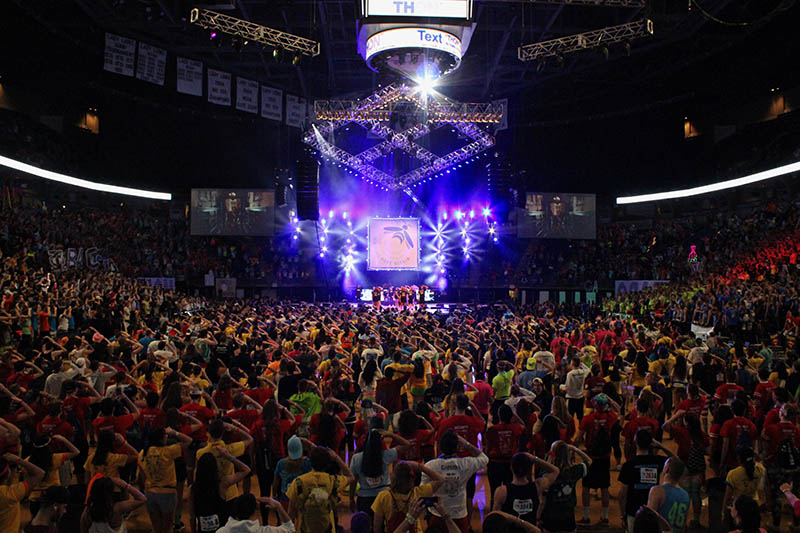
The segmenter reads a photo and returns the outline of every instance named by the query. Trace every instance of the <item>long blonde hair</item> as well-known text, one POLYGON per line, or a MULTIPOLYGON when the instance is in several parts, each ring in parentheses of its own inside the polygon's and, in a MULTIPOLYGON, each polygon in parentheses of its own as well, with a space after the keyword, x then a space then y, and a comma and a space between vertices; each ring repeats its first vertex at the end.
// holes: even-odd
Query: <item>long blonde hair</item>
POLYGON ((560 396, 554 396, 551 405, 551 413, 560 420, 566 425, 571 417, 568 410, 566 401, 564 397, 560 396))

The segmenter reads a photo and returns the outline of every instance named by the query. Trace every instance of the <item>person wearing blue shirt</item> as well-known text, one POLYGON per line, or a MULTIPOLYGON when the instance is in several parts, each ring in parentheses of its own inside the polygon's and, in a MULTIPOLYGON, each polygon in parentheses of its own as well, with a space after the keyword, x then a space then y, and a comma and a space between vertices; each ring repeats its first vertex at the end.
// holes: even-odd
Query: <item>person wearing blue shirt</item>
POLYGON ((688 493, 678 485, 685 471, 685 464, 675 457, 671 457, 666 463, 664 470, 665 482, 650 489, 647 506, 656 511, 668 522, 673 533, 683 533, 685 525, 687 513, 689 509, 690 499, 688 493))

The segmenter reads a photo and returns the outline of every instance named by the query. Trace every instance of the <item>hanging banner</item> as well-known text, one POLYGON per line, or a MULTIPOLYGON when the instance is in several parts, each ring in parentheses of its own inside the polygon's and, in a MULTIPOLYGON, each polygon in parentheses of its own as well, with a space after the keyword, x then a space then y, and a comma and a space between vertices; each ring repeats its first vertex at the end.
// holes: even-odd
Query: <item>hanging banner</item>
POLYGON ((175 277, 139 277, 138 279, 147 283, 153 287, 160 287, 169 290, 175 290, 175 277))
POLYGON ((236 109, 246 112, 255 114, 258 113, 258 89, 259 85, 257 82, 237 76, 236 81, 237 88, 236 109))
POLYGON ((303 98, 292 95, 286 95, 286 124, 293 127, 300 128, 304 128, 307 110, 305 99, 303 98))
POLYGON ((281 90, 261 85, 261 117, 277 121, 282 121, 283 115, 283 93, 281 90))
POLYGON ((177 91, 181 93, 197 96, 202 96, 203 62, 185 58, 177 57, 177 91))
POLYGON ((134 76, 134 65, 136 41, 132 39, 109 33, 105 33, 105 40, 104 70, 127 76, 134 76))
POLYGON ((650 287, 670 282, 667 280, 615 280, 615 294, 618 295, 634 292, 638 292, 650 287))
POLYGON ((48 250, 48 262, 51 270, 55 272, 59 272, 70 269, 78 269, 87 268, 93 270, 101 270, 117 272, 118 268, 113 259, 102 257, 99 251, 96 247, 85 248, 57 248, 55 247, 48 250))
POLYGON ((215 104, 229 106, 231 105, 231 74, 213 69, 208 69, 208 101, 215 104))
POLYGON ((139 47, 136 76, 140 80, 163 86, 164 85, 167 53, 166 50, 139 41, 139 47))

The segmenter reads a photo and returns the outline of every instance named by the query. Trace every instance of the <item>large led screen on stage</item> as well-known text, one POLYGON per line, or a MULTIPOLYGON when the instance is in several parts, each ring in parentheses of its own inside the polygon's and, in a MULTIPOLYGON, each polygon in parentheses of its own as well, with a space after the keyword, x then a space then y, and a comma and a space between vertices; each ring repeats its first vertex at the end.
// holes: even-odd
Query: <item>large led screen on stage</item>
POLYGON ((518 238, 539 238, 596 239, 596 197, 592 194, 554 193, 527 192, 524 211, 518 219, 518 238))
POLYGON ((419 219, 413 218, 370 218, 368 222, 368 270, 418 270, 420 265, 420 238, 419 219))
POLYGON ((274 234, 275 199, 274 190, 229 189, 191 189, 191 235, 269 236, 274 234))

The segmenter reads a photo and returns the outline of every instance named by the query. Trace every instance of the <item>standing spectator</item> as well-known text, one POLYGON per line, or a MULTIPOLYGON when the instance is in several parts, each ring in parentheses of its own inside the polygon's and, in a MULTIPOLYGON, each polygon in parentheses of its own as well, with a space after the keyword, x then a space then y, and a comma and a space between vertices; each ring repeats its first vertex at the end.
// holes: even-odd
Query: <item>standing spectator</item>
POLYGON ((503 512, 523 520, 533 525, 537 524, 542 512, 540 495, 544 494, 557 478, 560 472, 558 468, 525 452, 519 452, 512 457, 511 466, 513 477, 511 481, 497 488, 493 496, 493 510, 503 512), (545 472, 543 475, 533 480, 534 468, 539 465, 545 472))
POLYGON ((653 454, 651 449, 655 447, 663 449, 671 456, 672 452, 662 446, 658 442, 653 440, 653 435, 648 429, 640 428, 635 435, 636 455, 628 459, 622 466, 619 476, 619 480, 622 485, 619 495, 620 510, 623 521, 623 527, 627 529, 628 533, 632 533, 635 516, 641 506, 646 504, 650 490, 653 486, 658 485, 660 476, 667 457, 653 454))
MULTIPOLYGON (((472 497, 468 495, 468 488, 471 483, 474 488, 474 476, 477 471, 487 466, 489 460, 487 456, 465 439, 459 436, 453 431, 446 431, 440 441, 441 456, 427 463, 427 467, 443 476, 444 484, 439 494, 440 502, 449 515, 458 526, 462 533, 468 533, 472 503, 472 497), (471 457, 457 457, 457 452, 460 445, 470 452, 471 457)), ((446 527, 442 516, 438 515, 433 509, 430 526, 446 527)), ((431 479, 428 474, 423 472, 422 483, 430 483, 431 479)))
POLYGON ((565 384, 561 385, 561 390, 564 391, 568 402, 569 414, 577 417, 579 421, 583 419, 584 413, 584 391, 585 379, 591 370, 577 357, 573 357, 571 361, 571 369, 566 376, 565 384))
POLYGON ((5 453, 0 461, 0 531, 7 532, 17 532, 20 528, 20 502, 30 494, 31 490, 43 480, 45 473, 41 468, 13 454, 5 453), (12 478, 11 471, 11 465, 20 466, 25 470, 23 481, 19 482, 10 482, 12 478))
POLYGON ((680 488, 679 484, 685 470, 684 464, 678 458, 672 457, 666 463, 664 472, 665 476, 665 482, 654 487, 650 491, 647 506, 657 512, 668 521, 672 532, 677 533, 682 533, 690 503, 689 495, 684 489, 680 488))
POLYGON ((595 406, 594 410, 581 421, 578 433, 575 438, 575 442, 580 442, 585 435, 585 446, 588 454, 592 459, 588 473, 582 487, 583 517, 579 524, 590 524, 590 489, 600 489, 602 500, 602 513, 600 525, 608 526, 608 512, 611 462, 610 458, 612 449, 611 440, 611 431, 618 418, 617 414, 609 410, 609 400, 605 394, 599 394, 592 400, 595 406))
POLYGON ((543 527, 546 531, 555 533, 574 532, 576 528, 574 509, 578 506, 576 483, 585 477, 592 462, 591 458, 577 447, 568 444, 563 441, 555 441, 550 450, 553 456, 553 466, 559 469, 559 474, 547 491, 544 493, 545 499, 541 515, 543 527), (570 456, 574 455, 581 458, 582 462, 575 464, 571 464, 570 456), (563 512, 571 508, 573 512, 563 512))
POLYGON ((509 484, 512 479, 511 459, 519 450, 520 438, 525 430, 525 425, 513 422, 514 414, 511 408, 507 405, 502 405, 499 409, 500 424, 490 425, 485 434, 484 448, 489 458, 487 472, 492 498, 500 486, 509 484))

